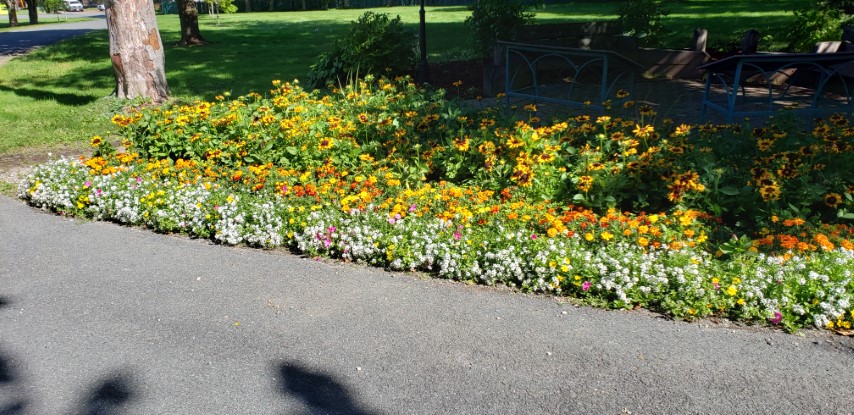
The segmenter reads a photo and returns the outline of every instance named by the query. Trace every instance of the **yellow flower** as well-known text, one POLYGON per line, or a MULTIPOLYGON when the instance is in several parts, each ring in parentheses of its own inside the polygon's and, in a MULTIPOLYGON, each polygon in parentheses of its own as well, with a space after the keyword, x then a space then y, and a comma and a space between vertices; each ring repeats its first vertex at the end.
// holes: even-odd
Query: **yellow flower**
POLYGON ((103 141, 102 137, 97 135, 92 137, 91 142, 92 147, 98 147, 103 141))
POLYGON ((600 236, 602 240, 608 241, 612 239, 613 239, 614 235, 608 231, 604 231, 600 236))
POLYGON ((842 196, 837 193, 828 193, 823 196, 823 200, 826 205, 831 208, 837 208, 842 202, 842 196))
POLYGON ((334 144, 334 140, 332 138, 328 137, 323 137, 318 144, 318 150, 326 150, 332 148, 334 144))
POLYGON ((727 295, 731 296, 735 296, 737 293, 737 289, 734 285, 730 285, 727 289, 726 291, 727 295))
POLYGON ((650 136, 654 131, 654 127, 651 125, 646 125, 642 127, 638 124, 636 124, 636 128, 632 131, 637 137, 646 138, 650 136))

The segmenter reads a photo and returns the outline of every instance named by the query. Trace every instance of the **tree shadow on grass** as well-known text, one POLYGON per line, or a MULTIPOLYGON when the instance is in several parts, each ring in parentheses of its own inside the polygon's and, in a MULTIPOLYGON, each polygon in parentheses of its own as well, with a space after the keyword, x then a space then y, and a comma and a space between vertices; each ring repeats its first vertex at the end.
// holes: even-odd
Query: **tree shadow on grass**
POLYGON ((317 371, 312 370, 294 362, 286 362, 278 366, 279 390, 283 395, 295 397, 308 407, 307 414, 323 413, 328 414, 343 414, 366 415, 375 413, 361 407, 354 399, 350 390, 343 384, 330 375, 317 371))
POLYGON ((79 106, 88 104, 97 100, 99 98, 89 95, 85 95, 64 93, 54 92, 46 89, 42 90, 29 88, 17 88, 0 85, 0 91, 5 91, 13 93, 19 96, 32 98, 38 100, 54 100, 60 104, 72 106, 79 106))

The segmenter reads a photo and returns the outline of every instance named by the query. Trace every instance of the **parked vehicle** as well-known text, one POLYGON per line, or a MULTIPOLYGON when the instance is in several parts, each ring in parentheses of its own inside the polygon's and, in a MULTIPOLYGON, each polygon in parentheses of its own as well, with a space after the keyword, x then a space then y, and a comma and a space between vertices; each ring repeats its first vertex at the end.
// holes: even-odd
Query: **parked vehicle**
POLYGON ((103 4, 99 4, 97 7, 98 10, 101 11, 105 11, 105 5, 103 4))
POLYGON ((76 0, 65 0, 65 9, 66 11, 75 12, 83 12, 84 10, 83 4, 76 0))

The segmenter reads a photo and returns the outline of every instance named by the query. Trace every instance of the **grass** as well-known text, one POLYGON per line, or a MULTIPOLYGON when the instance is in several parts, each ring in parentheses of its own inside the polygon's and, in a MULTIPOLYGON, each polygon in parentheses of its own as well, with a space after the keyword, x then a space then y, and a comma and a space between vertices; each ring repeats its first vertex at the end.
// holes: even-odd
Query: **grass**
MULTIPOLYGON (((208 99, 223 92, 242 94, 253 90, 264 91, 272 79, 289 80, 306 77, 310 64, 366 10, 341 10, 223 15, 217 20, 205 15, 200 16, 201 32, 213 43, 207 46, 186 48, 174 46, 179 39, 179 23, 176 15, 159 16, 158 21, 166 51, 167 79, 174 95, 189 99, 197 97, 208 99)), ((85 141, 93 134, 101 134, 109 129, 108 118, 117 107, 115 101, 105 98, 111 93, 114 82, 108 56, 108 40, 106 32, 95 32, 36 51, 0 67, 0 154, 16 148, 85 141)), ((786 10, 797 6, 798 0, 783 0, 756 4, 730 0, 691 0, 674 4, 664 24, 676 33, 667 44, 672 47, 687 46, 695 27, 710 27, 710 45, 733 43, 748 28, 756 28, 763 33, 777 33, 792 17, 786 10)), ((434 62, 469 58, 468 44, 459 41, 467 33, 463 22, 470 12, 463 6, 427 8, 427 30, 429 59, 434 62)), ((547 5, 537 9, 537 20, 544 23, 616 19, 616 2, 577 1, 572 3, 547 5)), ((394 7, 377 10, 399 16, 414 32, 418 29, 418 7, 394 7)))
MULTIPOLYGON (((0 21, 0 32, 4 32, 13 31, 34 26, 30 24, 28 16, 25 10, 23 14, 18 14, 18 26, 12 27, 9 26, 8 17, 4 19, 6 21, 0 21)), ((46 24, 71 23, 92 20, 91 18, 79 17, 62 19, 40 16, 38 26, 46 24)), ((1 16, 6 14, 0 13, 1 16)))

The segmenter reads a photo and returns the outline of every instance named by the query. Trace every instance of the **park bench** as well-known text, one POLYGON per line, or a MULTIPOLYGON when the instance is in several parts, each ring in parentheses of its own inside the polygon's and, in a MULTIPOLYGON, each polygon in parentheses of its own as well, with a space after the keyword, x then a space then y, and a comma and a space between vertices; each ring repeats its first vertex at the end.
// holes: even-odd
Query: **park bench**
POLYGON ((505 75, 505 91, 507 102, 512 98, 521 98, 539 102, 545 102, 573 106, 584 106, 601 111, 606 107, 602 104, 608 100, 616 101, 616 92, 620 89, 631 91, 635 74, 642 71, 641 65, 613 51, 505 42, 497 42, 504 52, 505 75))
POLYGON ((701 110, 701 120, 705 122, 708 109, 724 114, 727 123, 732 123, 737 117, 768 116, 786 108, 796 114, 814 117, 836 112, 852 113, 852 78, 848 75, 854 73, 854 52, 833 53, 764 53, 732 56, 698 67, 706 72, 706 81, 701 110))

